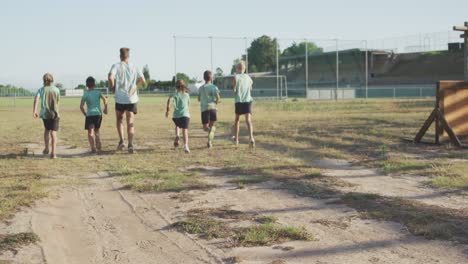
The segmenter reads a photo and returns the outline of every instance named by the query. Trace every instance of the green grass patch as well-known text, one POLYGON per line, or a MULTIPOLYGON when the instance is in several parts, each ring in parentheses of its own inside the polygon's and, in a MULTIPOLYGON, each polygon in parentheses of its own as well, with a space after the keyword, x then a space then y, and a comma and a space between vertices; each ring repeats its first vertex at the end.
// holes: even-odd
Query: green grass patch
POLYGON ((8 250, 12 250, 17 248, 21 246, 27 245, 38 242, 39 238, 35 233, 27 232, 26 233, 22 233, 6 235, 0 235, 0 252, 2 252, 8 250))
POLYGON ((238 232, 236 232, 235 239, 237 246, 251 247, 262 246, 268 246, 283 243, 289 241, 309 241, 313 240, 313 236, 310 234, 303 228, 288 226, 283 226, 278 224, 272 223, 267 223, 263 224, 257 225, 247 228, 243 228, 238 232))
POLYGON ((159 192, 163 191, 178 192, 186 190, 200 189, 201 190, 212 188, 214 186, 202 183, 199 179, 196 173, 190 172, 170 172, 148 171, 139 171, 141 172, 129 173, 131 174, 122 180, 126 187, 139 192, 152 192, 150 191, 159 192))
POLYGON ((201 238, 209 240, 216 238, 225 238, 233 235, 232 231, 228 228, 224 221, 217 220, 203 217, 190 217, 185 220, 174 223, 172 226, 178 230, 191 234, 198 234, 201 238))
POLYGON ((430 166, 426 163, 420 161, 408 159, 389 159, 382 162, 382 169, 385 173, 390 174, 390 173, 407 172, 424 170, 429 168, 430 166))
POLYGON ((438 176, 431 180, 430 183, 431 185, 439 188, 452 189, 461 189, 468 190, 468 176, 438 176))

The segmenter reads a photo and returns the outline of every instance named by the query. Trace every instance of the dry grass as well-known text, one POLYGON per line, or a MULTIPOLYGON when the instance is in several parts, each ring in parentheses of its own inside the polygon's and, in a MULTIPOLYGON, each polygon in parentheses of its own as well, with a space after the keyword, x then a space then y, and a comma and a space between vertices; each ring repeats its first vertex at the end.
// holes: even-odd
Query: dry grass
POLYGON ((197 209, 189 211, 186 219, 175 223, 172 226, 180 231, 198 235, 202 238, 208 240, 222 238, 228 241, 227 246, 232 247, 236 247, 241 246, 245 247, 268 246, 276 244, 280 244, 289 241, 299 240, 308 241, 313 240, 313 236, 301 227, 285 226, 278 223, 276 218, 271 216, 260 216, 260 215, 222 208, 206 208, 204 209, 197 209), (251 223, 246 227, 237 227, 235 223, 247 222, 251 223))
MULTIPOLYGON (((254 105, 255 113, 254 118, 258 147, 255 152, 248 151, 245 127, 240 131, 243 136, 240 148, 235 148, 228 139, 233 117, 233 105, 230 99, 224 100, 219 112, 218 137, 212 150, 205 149, 206 137, 197 118, 199 111, 197 104, 192 104, 191 155, 186 155, 181 151, 172 149, 173 127, 171 120, 164 118, 164 97, 142 98, 136 122, 136 140, 137 154, 132 156, 114 151, 118 140, 115 132, 113 115, 106 116, 101 130, 104 148, 103 156, 62 156, 56 161, 24 155, 26 143, 42 143, 42 123, 24 118, 30 116, 31 100, 19 101, 15 109, 0 108, 2 112, 0 139, 0 220, 9 216, 22 206, 30 206, 37 200, 47 195, 47 187, 56 182, 52 180, 59 176, 62 184, 68 184, 78 177, 102 171, 108 172, 130 188, 137 191, 173 191, 182 192, 186 190, 211 188, 199 180, 201 172, 185 172, 188 166, 208 166, 222 168, 221 173, 236 175, 258 175, 254 177, 244 176, 236 180, 241 185, 256 183, 269 179, 282 181, 286 189, 304 196, 326 198, 342 195, 336 190, 347 183, 321 176, 321 171, 313 167, 311 162, 324 157, 343 158, 380 168, 390 173, 409 173, 432 177, 431 185, 438 187, 466 190, 468 185, 468 167, 466 151, 452 148, 428 145, 414 145, 403 140, 412 138, 429 114, 433 105, 432 100, 357 100, 338 102, 311 102, 303 100, 287 102, 259 102, 254 105), (412 158, 398 159, 399 156, 412 158)), ((86 134, 83 128, 84 120, 78 109, 79 99, 64 99, 61 106, 61 119, 60 144, 80 148, 88 148, 86 134)), ((450 214, 446 217, 437 217, 433 227, 452 223, 450 214)), ((421 208, 408 206, 403 207, 417 214, 421 208)), ((261 233, 272 229, 270 225, 267 230, 259 229, 250 231, 261 233)), ((457 237, 448 229, 446 237, 457 237)), ((375 206, 386 208, 387 203, 379 203, 375 206)), ((430 130, 427 138, 432 138, 434 131, 430 130)), ((359 208, 358 204, 349 202, 350 206, 359 208)), ((399 221, 395 216, 384 219, 399 221)), ((412 222, 400 221, 407 226, 412 222)), ((210 224, 216 227, 217 221, 210 224)))
POLYGON ((467 212, 428 205, 422 203, 396 198, 383 197, 374 194, 352 193, 348 193, 341 198, 342 202, 347 205, 358 210, 363 218, 367 218, 397 222, 402 224, 407 227, 409 231, 415 235, 423 236, 429 239, 440 239, 456 241, 462 243, 468 243, 468 216, 467 212))

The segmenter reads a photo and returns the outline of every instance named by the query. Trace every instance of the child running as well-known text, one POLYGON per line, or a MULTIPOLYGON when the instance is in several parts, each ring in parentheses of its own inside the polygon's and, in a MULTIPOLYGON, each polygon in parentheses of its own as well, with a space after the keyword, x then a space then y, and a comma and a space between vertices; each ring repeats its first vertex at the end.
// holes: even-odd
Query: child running
POLYGON ((107 98, 99 90, 95 90, 96 86, 96 80, 92 77, 88 77, 86 81, 86 85, 88 89, 81 99, 80 109, 84 116, 86 117, 85 122, 85 128, 88 132, 88 138, 92 154, 93 153, 98 153, 102 150, 102 146, 100 138, 100 129, 102 121, 102 113, 107 114, 107 98), (101 106, 100 101, 102 100, 104 104, 104 111, 101 110, 101 106), (87 108, 85 111, 85 103, 87 108))
POLYGON ((250 147, 255 149, 255 141, 253 135, 252 117, 251 110, 252 103, 253 99, 251 95, 251 91, 253 86, 253 82, 249 75, 245 74, 246 66, 244 61, 242 61, 236 65, 236 73, 233 84, 235 96, 235 135, 234 139, 236 147, 239 143, 239 126, 240 116, 244 114, 249 133, 250 147))
POLYGON ((56 159, 57 132, 59 129, 59 110, 60 92, 58 88, 53 85, 54 80, 52 74, 46 73, 43 77, 43 87, 39 89, 34 99, 33 113, 33 117, 36 118, 40 117, 43 121, 44 127, 44 139, 45 147, 43 151, 44 156, 50 154, 51 159, 56 159), (41 108, 39 115, 37 111, 37 107, 39 99, 41 100, 41 108))
POLYGON ((175 130, 176 137, 174 142, 174 146, 176 149, 179 145, 180 135, 180 130, 182 130, 184 143, 184 146, 183 146, 185 153, 189 154, 190 150, 188 144, 188 131, 190 120, 189 106, 190 104, 190 96, 187 92, 188 88, 183 80, 178 80, 176 84, 176 92, 169 96, 167 103, 166 119, 169 115, 170 109, 170 104, 172 100, 174 107, 173 117, 173 121, 176 127, 175 130))
POLYGON ((201 112, 201 117, 204 130, 208 132, 208 140, 207 147, 212 148, 216 130, 215 123, 217 120, 217 105, 220 101, 219 91, 218 87, 212 84, 212 71, 205 71, 204 74, 205 85, 201 87, 200 86, 198 100, 200 102, 201 112))

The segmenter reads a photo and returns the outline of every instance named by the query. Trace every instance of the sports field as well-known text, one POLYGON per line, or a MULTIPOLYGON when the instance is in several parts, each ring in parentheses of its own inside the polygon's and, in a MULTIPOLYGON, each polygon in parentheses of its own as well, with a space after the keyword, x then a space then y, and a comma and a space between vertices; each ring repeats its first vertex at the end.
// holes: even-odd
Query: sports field
MULTIPOLYGON (((42 121, 32 119, 32 99, 18 99, 15 107, 0 107, 1 118, 0 143, 0 263, 109 263, 425 263, 468 263, 468 152, 464 149, 425 144, 415 145, 410 142, 431 111, 434 104, 433 99, 407 100, 356 100, 333 102, 318 102, 301 99, 284 102, 260 100, 253 105, 253 117, 257 148, 253 151, 249 149, 244 123, 241 123, 241 145, 236 148, 230 140, 233 121, 234 103, 231 99, 222 100, 219 109, 219 122, 214 149, 206 149, 206 133, 201 130, 199 104, 192 97, 190 137, 191 155, 173 147, 173 122, 164 117, 166 97, 142 97, 136 119, 136 155, 115 151, 118 142, 113 109, 105 116, 101 133, 104 151, 101 155, 89 155, 84 119, 79 110, 79 99, 65 98, 61 101, 61 124, 58 159, 52 160, 42 156, 42 121)), ((433 140, 433 129, 426 140, 433 140)))

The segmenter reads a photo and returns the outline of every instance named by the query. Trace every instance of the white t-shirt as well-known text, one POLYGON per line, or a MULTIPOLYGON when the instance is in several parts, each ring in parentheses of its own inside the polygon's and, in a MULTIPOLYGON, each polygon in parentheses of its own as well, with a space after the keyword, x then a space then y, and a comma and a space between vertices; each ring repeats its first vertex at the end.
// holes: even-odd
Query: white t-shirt
POLYGON ((113 65, 110 71, 110 76, 114 77, 115 83, 115 97, 116 103, 121 104, 134 104, 138 102, 137 80, 140 78, 145 78, 142 72, 137 66, 132 63, 119 62, 113 65))

